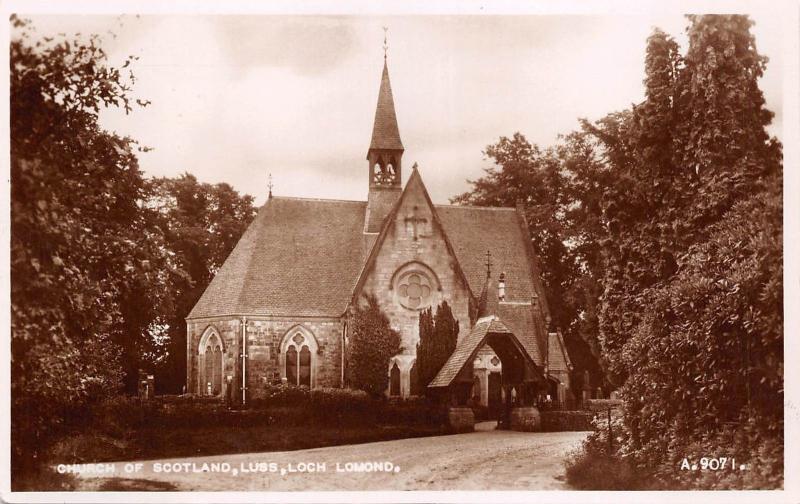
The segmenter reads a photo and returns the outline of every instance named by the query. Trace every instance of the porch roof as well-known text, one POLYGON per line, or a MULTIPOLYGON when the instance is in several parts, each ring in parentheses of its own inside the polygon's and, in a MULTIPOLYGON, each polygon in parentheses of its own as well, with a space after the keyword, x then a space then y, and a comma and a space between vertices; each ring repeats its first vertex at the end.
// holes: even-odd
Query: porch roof
MULTIPOLYGON (((461 341, 435 377, 427 387, 431 388, 444 387, 451 385, 465 365, 471 362, 477 352, 485 342, 487 336, 491 334, 505 334, 514 341, 519 348, 524 349, 525 347, 508 327, 497 317, 497 316, 492 315, 481 318, 477 321, 468 335, 461 341)), ((528 359, 533 363, 531 356, 527 355, 528 359)))

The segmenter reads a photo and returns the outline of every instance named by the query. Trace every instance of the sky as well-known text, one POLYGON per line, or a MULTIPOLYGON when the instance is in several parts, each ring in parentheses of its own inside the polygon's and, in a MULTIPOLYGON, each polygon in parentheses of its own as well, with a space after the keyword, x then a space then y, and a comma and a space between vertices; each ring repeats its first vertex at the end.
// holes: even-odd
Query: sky
MULTIPOLYGON (((152 105, 126 115, 120 110, 104 110, 100 121, 105 128, 135 139, 153 150, 140 154, 140 168, 149 176, 176 176, 187 171, 206 183, 224 182, 264 203, 269 173, 277 196, 366 200, 368 181, 367 155, 383 62, 383 26, 388 27, 388 62, 401 137, 405 147, 403 177, 405 182, 415 161, 434 202, 441 203, 469 189, 468 179, 478 179, 491 164, 482 153, 486 146, 518 131, 543 148, 555 144, 558 136, 577 129, 579 117, 594 120, 643 100, 644 42, 655 26, 674 36, 685 52, 687 21, 682 15, 544 16, 354 16, 344 17, 212 15, 30 16, 39 35, 99 33, 111 64, 118 65, 129 55, 136 55, 134 97, 150 100, 152 105)), ((760 83, 770 109, 777 113, 770 132, 782 138, 782 42, 780 17, 766 12, 753 14, 757 49, 771 59, 760 83)))

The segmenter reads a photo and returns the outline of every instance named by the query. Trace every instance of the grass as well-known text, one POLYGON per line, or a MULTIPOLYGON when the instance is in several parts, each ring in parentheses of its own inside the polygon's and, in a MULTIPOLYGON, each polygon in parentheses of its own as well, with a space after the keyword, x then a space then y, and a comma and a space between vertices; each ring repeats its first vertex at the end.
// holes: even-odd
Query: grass
POLYGON ((310 422, 297 425, 278 424, 274 423, 240 426, 225 424, 217 426, 156 426, 127 431, 115 436, 94 432, 73 434, 62 439, 47 458, 53 463, 77 463, 104 462, 139 459, 169 458, 259 452, 284 451, 408 438, 439 435, 446 433, 442 427, 424 424, 384 424, 336 425, 310 422))
POLYGON ((438 435, 443 433, 442 428, 425 425, 396 425, 334 426, 315 425, 287 426, 270 425, 234 428, 221 427, 213 428, 177 429, 154 429, 139 432, 134 438, 128 458, 137 458, 141 459, 215 455, 255 452, 285 451, 418 437, 438 435))
MULTIPOLYGON (((128 431, 121 438, 95 433, 85 433, 65 438, 61 443, 61 449, 51 455, 48 463, 42 464, 40 473, 17 474, 12 480, 12 490, 17 491, 74 491, 78 484, 72 475, 53 472, 49 466, 60 463, 105 462, 140 459, 160 459, 258 452, 285 451, 437 435, 446 433, 441 427, 426 425, 376 425, 346 426, 320 425, 317 421, 302 425, 283 426, 275 424, 240 427, 233 426, 203 427, 158 427, 128 431)), ((80 490, 97 491, 169 491, 175 488, 166 483, 120 478, 99 478, 88 483, 82 481, 80 490)))

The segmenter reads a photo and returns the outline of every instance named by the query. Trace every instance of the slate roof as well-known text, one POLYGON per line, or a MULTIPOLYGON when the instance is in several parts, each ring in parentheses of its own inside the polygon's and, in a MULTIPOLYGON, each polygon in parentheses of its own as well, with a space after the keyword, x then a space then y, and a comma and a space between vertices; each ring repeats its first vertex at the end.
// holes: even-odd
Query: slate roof
MULTIPOLYGON (((340 316, 352 297, 354 285, 375 240, 374 236, 364 235, 366 202, 278 197, 272 197, 261 209, 187 318, 237 314, 292 316, 340 316)), ((513 209, 501 209, 436 205, 436 211, 473 292, 480 293, 485 275, 485 255, 487 248, 492 251, 493 271, 506 271, 506 294, 509 301, 529 301, 531 293, 535 291, 532 268, 525 256, 523 239, 516 213, 513 209)), ((512 325, 517 320, 526 320, 526 316, 513 316, 512 325)), ((521 329, 523 321, 516 324, 521 329)))
POLYGON ((429 387, 441 387, 448 386, 464 366, 470 359, 473 353, 479 349, 489 331, 490 326, 494 318, 490 316, 479 319, 468 334, 457 344, 456 348, 433 380, 430 382, 429 387))
POLYGON ((562 339, 559 333, 555 332, 551 332, 549 335, 549 349, 548 369, 552 371, 570 371, 572 367, 569 357, 562 339))
MULTIPOLYGON (((433 388, 449 386, 464 366, 472 363, 474 356, 482 347, 487 335, 492 334, 507 334, 512 338, 516 337, 512 330, 505 325, 498 317, 492 315, 478 319, 469 334, 460 341, 451 355, 435 377, 428 386, 433 388)), ((525 344, 517 338, 520 344, 525 344)))
POLYGON ((404 150, 400 137, 387 65, 385 61, 383 70, 372 134, 369 150, 375 149, 404 150))
POLYGON ((194 318, 223 315, 340 316, 345 310, 356 279, 368 251, 364 244, 363 232, 366 202, 272 197, 261 209, 187 318, 194 318))
POLYGON ((546 354, 547 350, 545 343, 547 335, 542 325, 537 323, 532 305, 528 304, 514 304, 500 302, 497 308, 497 315, 504 324, 517 338, 537 365, 542 366, 544 362, 543 356, 546 354))
POLYGON ((515 208, 472 207, 445 205, 435 205, 436 210, 450 240, 458 260, 466 276, 473 293, 477 294, 481 292, 486 276, 486 251, 490 250, 493 276, 497 278, 501 272, 506 272, 506 300, 511 301, 530 301, 534 293, 542 297, 534 284, 535 271, 534 266, 528 258, 528 252, 526 248, 527 232, 515 208))

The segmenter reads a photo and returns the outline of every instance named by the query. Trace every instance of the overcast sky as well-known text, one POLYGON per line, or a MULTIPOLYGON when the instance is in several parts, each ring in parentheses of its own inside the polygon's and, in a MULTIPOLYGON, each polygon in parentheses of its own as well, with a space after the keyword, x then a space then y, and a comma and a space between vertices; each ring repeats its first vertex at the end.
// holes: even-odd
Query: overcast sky
MULTIPOLYGON (((425 16, 391 17, 168 16, 31 16, 39 34, 89 32, 101 34, 112 62, 118 64, 129 54, 140 56, 133 68, 136 75, 135 95, 153 103, 127 116, 110 110, 101 117, 106 128, 136 139, 154 151, 140 155, 141 167, 147 175, 174 176, 186 171, 207 182, 226 182, 263 204, 267 191, 267 174, 272 173, 276 195, 364 200, 367 192, 367 153, 383 61, 383 26, 389 26, 388 60, 400 131, 405 146, 403 179, 416 161, 434 201, 440 203, 469 188, 466 179, 478 178, 487 165, 481 151, 500 137, 519 131, 542 147, 554 144, 556 136, 576 129, 579 117, 595 119, 641 100, 645 41, 655 25, 676 37, 684 51, 686 19, 679 15, 652 17, 590 16, 425 16)), ((771 133, 781 136, 782 74, 780 18, 767 14, 753 14, 758 50, 771 59, 761 84, 769 108, 777 113, 771 133)))

